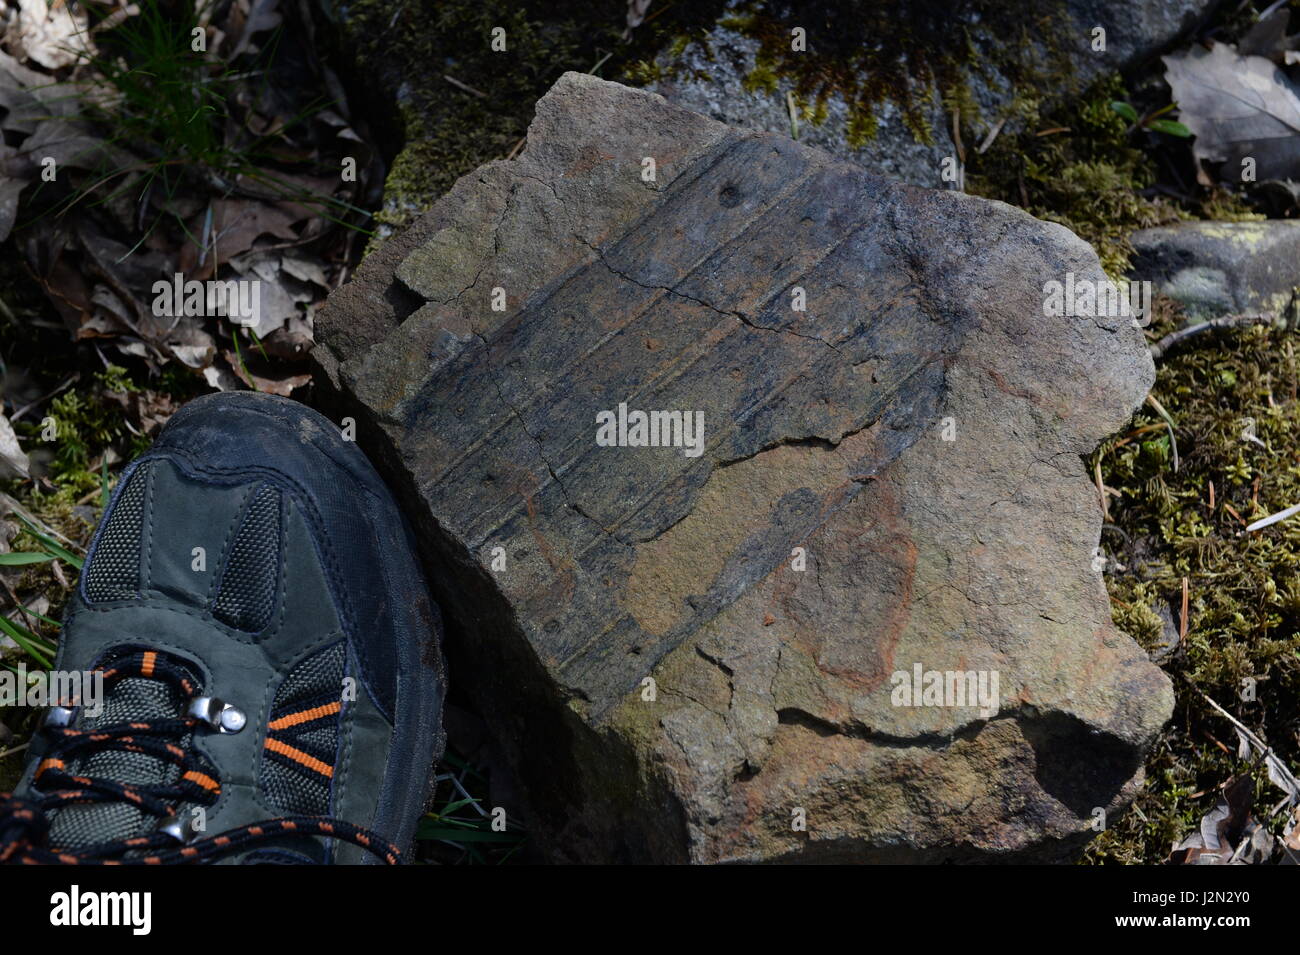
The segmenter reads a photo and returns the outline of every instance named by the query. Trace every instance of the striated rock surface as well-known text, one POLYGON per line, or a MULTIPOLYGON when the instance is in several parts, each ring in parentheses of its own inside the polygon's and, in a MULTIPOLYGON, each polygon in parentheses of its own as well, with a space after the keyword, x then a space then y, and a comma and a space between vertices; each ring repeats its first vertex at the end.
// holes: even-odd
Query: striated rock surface
POLYGON ((533 838, 556 860, 951 860, 1060 857, 1086 838, 1095 810, 1122 806, 1141 779, 1142 756, 1172 707, 1168 680, 1112 622, 1097 560, 1100 509, 1080 458, 1123 424, 1149 388, 1154 368, 1131 318, 1044 316, 1045 282, 1103 279, 1094 251, 1066 230, 993 202, 894 184, 783 137, 730 128, 648 94, 570 72, 539 103, 525 152, 469 174, 423 218, 372 255, 318 316, 318 381, 336 415, 356 418, 358 440, 381 462, 415 523, 449 624, 449 671, 501 741, 526 791, 533 838), (901 695, 947 672, 966 674, 985 700, 901 695), (666 446, 636 446, 636 412, 682 412, 666 446))

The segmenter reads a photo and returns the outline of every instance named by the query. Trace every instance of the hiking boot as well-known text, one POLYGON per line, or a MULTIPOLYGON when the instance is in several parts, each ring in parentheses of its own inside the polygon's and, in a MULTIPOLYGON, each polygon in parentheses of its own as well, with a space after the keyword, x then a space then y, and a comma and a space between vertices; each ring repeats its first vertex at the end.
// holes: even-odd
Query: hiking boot
POLYGON ((103 699, 49 709, 14 795, 0 797, 0 862, 143 862, 337 863, 396 862, 409 850, 443 744, 441 622, 418 567, 411 535, 392 497, 361 451, 327 419, 294 401, 257 394, 229 393, 198 398, 173 416, 149 451, 126 469, 92 541, 62 632, 55 670, 102 674, 103 699))

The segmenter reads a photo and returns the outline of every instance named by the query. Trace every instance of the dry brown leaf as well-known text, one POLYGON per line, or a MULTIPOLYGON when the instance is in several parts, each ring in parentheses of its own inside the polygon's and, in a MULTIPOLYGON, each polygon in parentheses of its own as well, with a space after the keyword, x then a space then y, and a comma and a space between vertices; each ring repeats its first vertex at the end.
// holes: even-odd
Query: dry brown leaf
POLYGON ((1248 774, 1232 778, 1225 784, 1215 805, 1202 819, 1199 830, 1178 843, 1170 857, 1170 862, 1176 864, 1217 865, 1263 864, 1269 861, 1274 852, 1275 841, 1270 833, 1252 814, 1254 782, 1248 774))
POLYGON ((1281 864, 1286 865, 1300 865, 1300 805, 1296 805, 1288 815, 1283 830, 1283 837, 1280 842, 1283 853, 1281 864))
POLYGON ((175 412, 178 406, 170 395, 145 389, 140 391, 124 392, 105 392, 105 398, 119 405, 127 414, 128 419, 138 433, 148 436, 155 434, 175 412))
POLYGON ((1192 146, 1198 161, 1223 162, 1222 175, 1226 181, 1241 181, 1242 159, 1253 158, 1258 180, 1300 178, 1300 96, 1289 78, 1269 60, 1256 56, 1240 56, 1229 46, 1217 44, 1207 51, 1195 46, 1189 52, 1164 57, 1167 80, 1179 109, 1179 119, 1196 136, 1192 146))
POLYGON ((642 24, 653 0, 628 0, 626 17, 627 27, 629 32, 633 29, 642 24))
POLYGON ((0 413, 0 470, 8 476, 30 477, 29 469, 30 464, 27 456, 19 444, 17 436, 8 418, 0 413))
POLYGON ((287 397, 296 389, 305 385, 312 379, 310 372, 290 373, 282 369, 271 370, 266 367, 264 362, 259 362, 249 356, 248 351, 243 354, 244 362, 232 351, 224 351, 223 355, 238 378, 251 388, 258 391, 287 397))
POLYGON ((260 340, 283 328, 288 321, 302 315, 302 305, 310 303, 319 297, 310 284, 296 279, 282 268, 283 255, 275 251, 256 251, 231 261, 230 265, 245 279, 258 281, 258 323, 246 328, 260 340))
POLYGON ((94 54, 94 45, 89 32, 86 16, 81 12, 73 13, 64 0, 54 0, 50 5, 44 0, 18 0, 17 16, 10 26, 7 37, 11 48, 20 51, 19 58, 24 61, 31 60, 48 69, 55 70, 70 66, 94 54))
POLYGON ((323 289, 329 290, 329 283, 325 273, 324 264, 319 258, 300 253, 286 253, 282 258, 281 265, 283 272, 300 281, 311 283, 323 289))
POLYGON ((239 39, 231 56, 237 56, 246 51, 254 51, 258 48, 251 42, 255 34, 276 28, 283 21, 277 10, 279 4, 278 0, 253 0, 239 39))
POLYGON ((262 345, 268 354, 274 357, 294 361, 303 361, 314 345, 314 323, 310 309, 305 316, 295 316, 290 318, 282 329, 277 330, 262 340, 262 345))
MULTIPOLYGON (((75 0, 0 0, 0 7, 18 11, 9 34, 0 36, 13 56, 0 49, 0 238, 11 231, 15 220, 32 221, 19 242, 24 257, 75 337, 106 339, 121 353, 138 357, 155 369, 172 360, 200 371, 215 388, 241 388, 241 377, 222 366, 218 339, 229 341, 229 323, 212 316, 155 316, 153 283, 179 273, 187 280, 243 278, 260 282, 260 320, 252 332, 264 340, 256 368, 243 373, 251 386, 283 394, 304 382, 302 373, 292 373, 312 346, 311 309, 328 294, 338 255, 348 255, 353 243, 334 242, 337 225, 320 215, 333 195, 352 199, 378 171, 369 148, 350 126, 345 92, 324 64, 311 63, 311 74, 336 87, 338 104, 313 118, 310 135, 288 134, 266 145, 265 153, 278 158, 255 176, 187 178, 178 192, 140 187, 149 152, 104 142, 88 119, 87 102, 112 112, 107 84, 93 82, 93 66, 78 73, 78 82, 48 72, 57 55, 76 57, 76 49, 54 54, 56 36, 84 28, 85 14, 75 0), (76 190, 100 182, 103 168, 127 172, 111 181, 113 193, 93 203, 78 203, 55 223, 28 212, 22 205, 24 187, 36 182, 46 157, 73 171, 69 182, 60 172, 59 186, 76 190), (339 149, 356 158, 365 173, 356 184, 342 186, 334 173, 339 149), (156 218, 164 227, 145 230, 146 223, 156 218)), ((234 0, 200 11, 199 23, 209 32, 208 59, 226 67, 236 50, 252 50, 274 26, 300 21, 303 12, 278 0, 234 0)), ((247 123, 253 114, 274 123, 278 114, 290 115, 298 91, 269 88, 260 80, 237 90, 225 135, 233 149, 248 141, 247 123)), ((139 11, 117 2, 123 18, 139 11)), ((101 0, 110 11, 117 0, 101 0)))
POLYGON ((298 235, 293 226, 304 217, 279 206, 243 199, 226 199, 213 202, 213 247, 220 261, 226 261, 252 250, 257 239, 265 234, 286 240, 296 240, 298 235))
MULTIPOLYGON (((0 180, 0 241, 4 241, 11 232, 17 217, 20 195, 26 185, 25 181, 10 179, 0 180)), ((3 161, 5 147, 0 143, 0 161, 3 161)))
POLYGON ((207 367, 202 370, 203 377, 209 386, 220 391, 235 391, 242 390, 242 380, 223 364, 215 364, 207 367))
POLYGON ((1290 10, 1283 6, 1271 11, 1268 15, 1262 18, 1242 36, 1236 45, 1237 52, 1243 56, 1261 56, 1279 63, 1286 48, 1286 30, 1290 15, 1290 10))

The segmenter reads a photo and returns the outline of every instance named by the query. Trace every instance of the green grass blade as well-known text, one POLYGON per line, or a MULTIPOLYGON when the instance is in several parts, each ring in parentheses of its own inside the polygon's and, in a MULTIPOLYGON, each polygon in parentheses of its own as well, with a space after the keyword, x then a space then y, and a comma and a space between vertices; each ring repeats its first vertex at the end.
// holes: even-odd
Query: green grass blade
POLYGON ((52 668, 52 660, 46 656, 36 644, 25 636, 23 632, 26 628, 19 628, 6 618, 0 615, 0 631, 11 638, 21 649, 46 669, 52 668))
POLYGON ((23 613, 40 620, 45 623, 61 630, 61 622, 50 618, 44 615, 34 611, 24 605, 22 608, 23 613))
POLYGON ((48 553, 22 551, 0 554, 0 566, 20 566, 46 562, 56 559, 56 555, 48 553))
POLYGON ((84 562, 82 558, 63 547, 43 532, 24 516, 20 514, 16 514, 32 536, 48 550, 50 554, 63 560, 80 571, 84 562))
POLYGON ((465 830, 441 827, 436 825, 426 826, 422 823, 417 832, 417 838, 424 840, 442 840, 459 843, 470 842, 513 843, 520 841, 521 837, 513 833, 476 830, 465 830))

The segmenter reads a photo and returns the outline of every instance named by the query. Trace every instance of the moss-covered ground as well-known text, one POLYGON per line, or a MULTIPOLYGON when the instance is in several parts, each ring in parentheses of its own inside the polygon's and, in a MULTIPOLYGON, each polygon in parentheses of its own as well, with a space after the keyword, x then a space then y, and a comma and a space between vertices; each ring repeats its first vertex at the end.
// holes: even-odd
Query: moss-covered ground
MULTIPOLYGON (((1189 339, 1190 345, 1159 360, 1152 394, 1173 419, 1177 453, 1165 422, 1151 407, 1136 415, 1129 429, 1105 442, 1095 455, 1110 517, 1102 541, 1105 552, 1120 565, 1106 575, 1115 622, 1154 654, 1174 680, 1177 702, 1173 718, 1147 761, 1147 782, 1132 809, 1090 846, 1089 861, 1154 862, 1167 856, 1172 841, 1193 832, 1229 778, 1250 768, 1251 761, 1239 759, 1236 730, 1204 700, 1211 697, 1264 739, 1289 767, 1300 766, 1300 521, 1293 519, 1250 533, 1245 526, 1300 502, 1300 408, 1294 334, 1284 329, 1257 326, 1189 339)), ((1256 812, 1262 816, 1282 795, 1256 770, 1256 812)), ((1171 331, 1178 313, 1167 304, 1152 331, 1171 331)))

